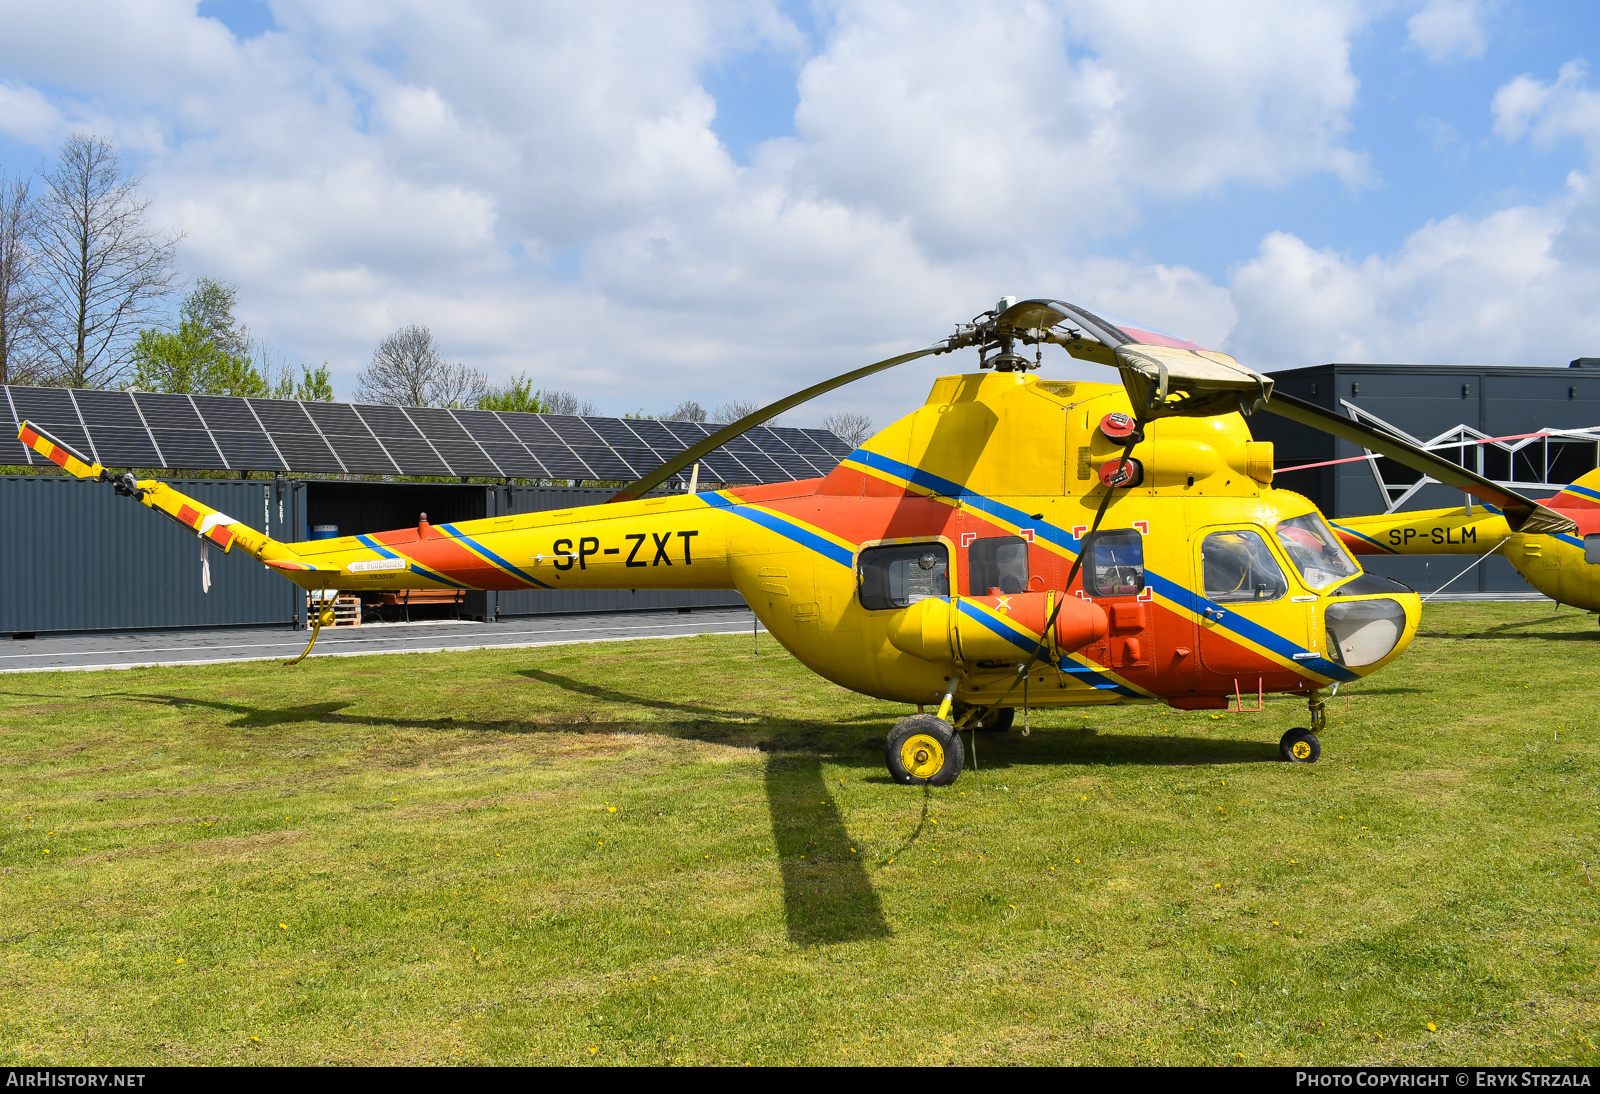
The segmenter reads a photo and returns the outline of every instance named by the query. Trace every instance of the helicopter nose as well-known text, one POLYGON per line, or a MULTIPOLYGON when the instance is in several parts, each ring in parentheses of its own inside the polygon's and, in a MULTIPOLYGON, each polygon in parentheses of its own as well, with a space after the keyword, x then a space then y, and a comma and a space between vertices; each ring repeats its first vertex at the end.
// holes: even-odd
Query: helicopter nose
POLYGON ((1324 612, 1327 648, 1336 660, 1349 669, 1374 665, 1399 652, 1415 633, 1420 616, 1420 599, 1414 594, 1397 597, 1382 597, 1329 604, 1324 612))

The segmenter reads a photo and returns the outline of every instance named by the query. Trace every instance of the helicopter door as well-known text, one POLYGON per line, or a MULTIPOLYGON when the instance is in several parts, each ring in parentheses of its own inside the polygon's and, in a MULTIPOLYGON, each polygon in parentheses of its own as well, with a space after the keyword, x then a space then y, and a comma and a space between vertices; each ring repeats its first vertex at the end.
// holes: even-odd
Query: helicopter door
POLYGON ((1282 670, 1275 662, 1270 662, 1246 640, 1255 625, 1302 645, 1305 640, 1306 624, 1303 607, 1290 601, 1290 585, 1278 560, 1259 531, 1252 529, 1223 529, 1205 534, 1200 546, 1201 593, 1205 599, 1200 606, 1200 660, 1206 669, 1220 676, 1239 679, 1241 687, 1252 686, 1263 673, 1282 670))

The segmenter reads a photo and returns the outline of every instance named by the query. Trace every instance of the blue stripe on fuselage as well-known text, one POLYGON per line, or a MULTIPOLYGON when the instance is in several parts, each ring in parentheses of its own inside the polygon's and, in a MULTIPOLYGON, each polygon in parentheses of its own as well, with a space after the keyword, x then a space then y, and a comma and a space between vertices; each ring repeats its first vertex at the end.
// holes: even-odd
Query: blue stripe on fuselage
MULTIPOLYGON (((1047 649, 1036 639, 979 610, 964 600, 957 600, 958 607, 961 612, 1007 640, 1031 656, 1036 656, 1046 664, 1052 664, 1047 649)), ((1070 661, 1064 656, 1056 667, 1057 671, 1075 678, 1099 690, 1113 690, 1128 697, 1139 697, 1142 693, 1105 677, 1092 668, 1070 661)))
MULTIPOLYGON (((1075 553, 1081 550, 1081 540, 1067 532, 1004 504, 975 493, 964 486, 885 456, 858 448, 846 460, 896 476, 941 496, 960 497, 965 504, 1019 526, 1033 528, 1035 538, 1048 541, 1075 553)), ((1224 611, 1224 617, 1214 624, 1249 640, 1292 662, 1297 670, 1302 668, 1333 679, 1357 680, 1359 675, 1324 658, 1293 663, 1293 653, 1309 651, 1264 627, 1225 609, 1183 585, 1146 570, 1146 581, 1156 592, 1196 616, 1207 610, 1224 611)))
POLYGON ((406 559, 410 572, 462 590, 470 587, 459 583, 427 569, 408 557, 393 552, 367 535, 357 535, 358 541, 386 558, 406 559))
POLYGON ((804 547, 814 551, 847 568, 853 567, 853 552, 787 520, 776 514, 755 508, 748 504, 738 503, 717 493, 705 493, 697 496, 705 500, 708 505, 742 517, 760 526, 777 533, 804 547))
POLYGON ((537 587, 548 589, 553 587, 538 580, 485 547, 478 541, 464 534, 452 524, 446 524, 439 527, 449 535, 465 543, 486 557, 496 565, 501 567, 537 587))

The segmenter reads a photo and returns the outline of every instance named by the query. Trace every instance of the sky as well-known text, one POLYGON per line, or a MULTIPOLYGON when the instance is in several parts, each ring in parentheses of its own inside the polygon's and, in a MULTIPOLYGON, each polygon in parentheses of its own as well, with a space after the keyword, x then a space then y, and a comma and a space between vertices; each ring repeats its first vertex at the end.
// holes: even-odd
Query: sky
MULTIPOLYGON (((111 138, 142 182, 158 227, 182 234, 182 272, 238 284, 243 320, 290 359, 329 364, 341 398, 384 335, 409 322, 428 325, 446 354, 502 380, 516 372, 594 400, 602 413, 667 410, 681 401, 771 400, 836 373, 931 342, 1007 295, 1056 297, 1141 320, 1229 352, 1263 371, 1332 361, 1556 365, 1600 353, 1600 75, 1587 67, 1600 42, 1600 9, 1579 3, 1496 0, 974 3, 610 2, 301 3, 295 0, 0 3, 0 170, 36 172, 71 131, 111 138)), ((786 415, 809 425, 833 410, 864 410, 881 425, 919 405, 937 373, 969 370, 975 362, 937 357, 890 371, 786 415)), ((1052 349, 1045 375, 1110 379, 1052 349)))

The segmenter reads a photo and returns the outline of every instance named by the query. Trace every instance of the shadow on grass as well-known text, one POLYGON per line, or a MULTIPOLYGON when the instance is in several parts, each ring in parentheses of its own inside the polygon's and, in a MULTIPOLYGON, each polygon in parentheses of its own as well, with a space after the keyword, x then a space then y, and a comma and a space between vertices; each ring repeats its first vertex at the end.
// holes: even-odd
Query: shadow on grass
POLYGON ((1600 641, 1600 628, 1591 628, 1585 631, 1553 634, 1528 634, 1525 629, 1546 626, 1555 623, 1571 623, 1576 616, 1570 612, 1565 614, 1553 613, 1546 616, 1509 622, 1483 628, 1470 633, 1443 631, 1419 631, 1418 637, 1465 640, 1513 639, 1527 637, 1537 637, 1542 640, 1567 641, 1600 641))
POLYGON ((891 934, 879 898, 867 874, 866 865, 850 839, 841 813, 823 778, 821 757, 798 755, 772 755, 766 760, 765 779, 775 845, 780 860, 786 926, 790 942, 805 946, 885 938, 891 934))

